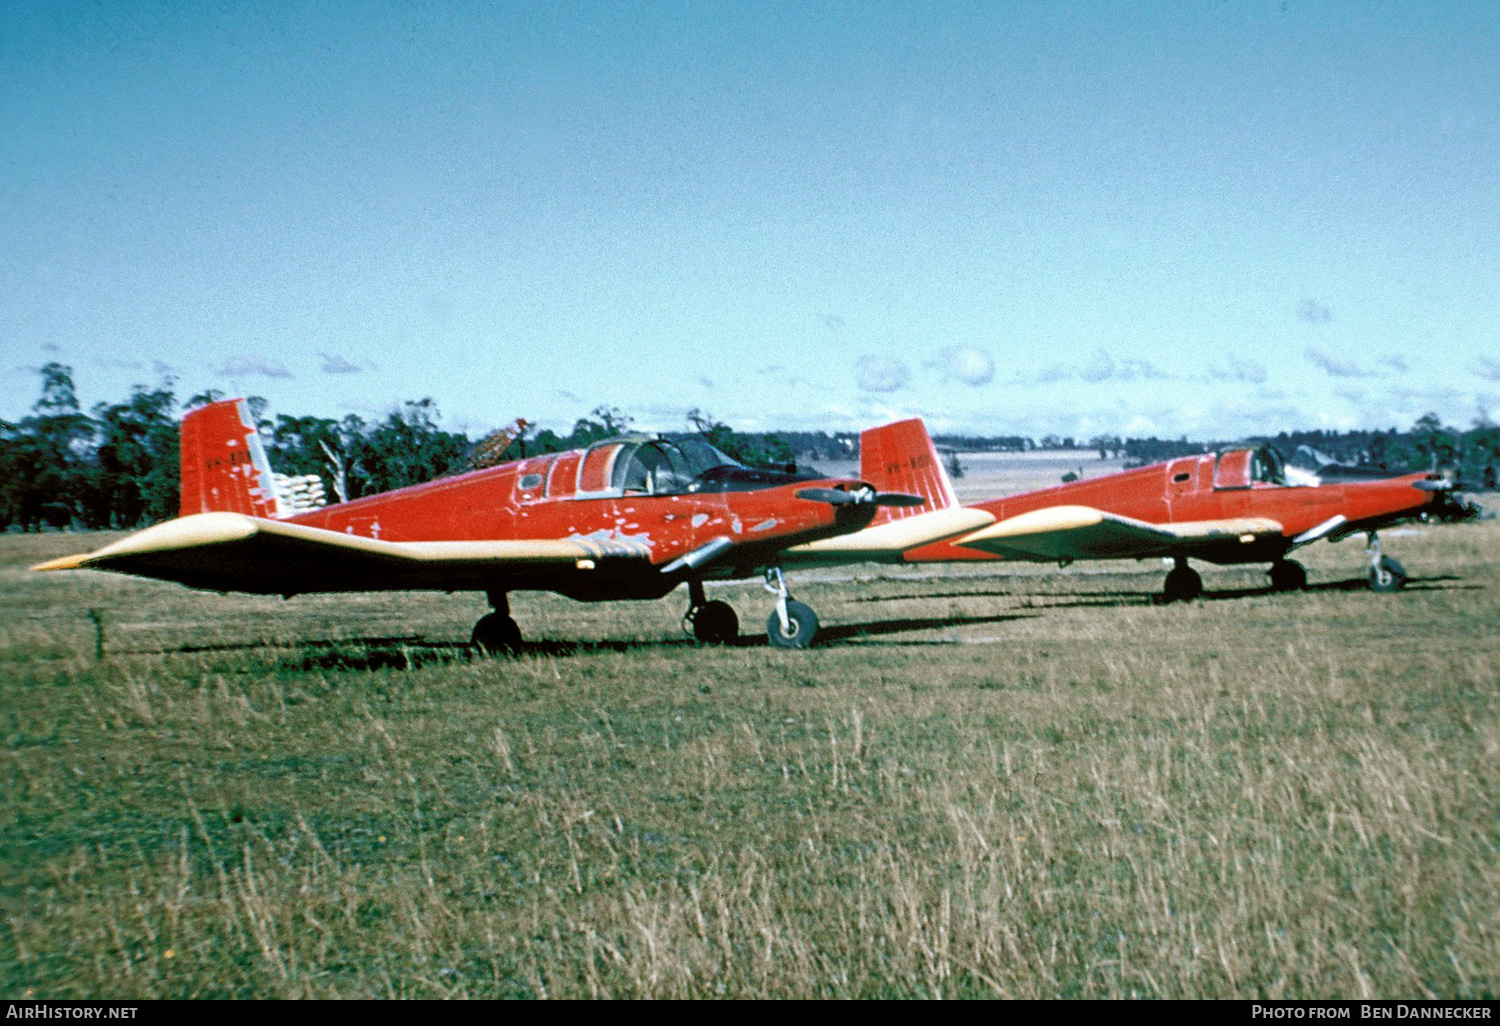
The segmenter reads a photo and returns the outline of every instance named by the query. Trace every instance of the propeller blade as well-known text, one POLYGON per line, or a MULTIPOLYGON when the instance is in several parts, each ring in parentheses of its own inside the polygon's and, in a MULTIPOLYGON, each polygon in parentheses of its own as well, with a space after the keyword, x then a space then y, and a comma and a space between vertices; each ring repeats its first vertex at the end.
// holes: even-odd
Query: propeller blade
POLYGON ((1454 490, 1455 486, 1454 482, 1445 479, 1437 480, 1430 479, 1418 481, 1413 483, 1413 487, 1419 490, 1432 492, 1443 491, 1450 491, 1454 490))
POLYGON ((928 501, 923 497, 904 493, 888 492, 881 492, 876 495, 876 503, 880 506, 903 507, 915 507, 923 505, 928 501))
POLYGON ((830 488, 804 488, 795 492, 796 497, 807 500, 824 502, 837 506, 875 502, 878 506, 914 507, 923 505, 927 500, 923 497, 904 493, 892 492, 875 493, 868 486, 855 490, 845 490, 830 488))

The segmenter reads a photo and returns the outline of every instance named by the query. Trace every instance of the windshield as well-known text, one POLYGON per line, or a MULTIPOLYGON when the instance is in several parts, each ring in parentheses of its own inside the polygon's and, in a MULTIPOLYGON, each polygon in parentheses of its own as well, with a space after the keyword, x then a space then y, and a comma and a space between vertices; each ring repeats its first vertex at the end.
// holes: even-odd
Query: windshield
POLYGON ((1280 485, 1288 484, 1280 451, 1270 446, 1262 446, 1253 453, 1251 468, 1251 478, 1253 482, 1280 485))

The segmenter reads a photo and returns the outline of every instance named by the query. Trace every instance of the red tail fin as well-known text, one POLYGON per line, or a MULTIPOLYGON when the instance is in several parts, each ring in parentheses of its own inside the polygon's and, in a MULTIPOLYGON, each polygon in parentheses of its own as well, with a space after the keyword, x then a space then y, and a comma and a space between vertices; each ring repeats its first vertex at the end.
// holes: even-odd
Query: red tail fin
POLYGON ((861 435, 861 478, 882 492, 898 492, 922 496, 927 501, 916 507, 881 507, 873 523, 879 523, 957 505, 956 495, 921 419, 914 418, 866 430, 861 435))
POLYGON ((244 399, 215 402, 188 412, 181 422, 180 461, 180 516, 221 511, 242 513, 265 518, 277 518, 281 513, 270 465, 244 399))

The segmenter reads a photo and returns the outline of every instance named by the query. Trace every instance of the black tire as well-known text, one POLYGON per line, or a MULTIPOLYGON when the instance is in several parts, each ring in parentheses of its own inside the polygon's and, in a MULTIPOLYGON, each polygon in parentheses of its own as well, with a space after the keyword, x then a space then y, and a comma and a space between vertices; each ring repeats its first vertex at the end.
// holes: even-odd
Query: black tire
POLYGON ((1299 591, 1305 589, 1307 582, 1306 570, 1299 562, 1292 560, 1279 560, 1269 568, 1272 589, 1276 591, 1299 591))
POLYGON ((1380 593, 1394 592, 1405 586, 1409 578, 1400 562, 1391 557, 1381 556, 1379 568, 1372 567, 1369 573, 1370 586, 1373 591, 1380 593))
POLYGON ((1190 601, 1199 597, 1203 591, 1202 579, 1198 572, 1187 565, 1176 567, 1168 573, 1164 583, 1163 599, 1165 602, 1190 601))
POLYGON ((701 643, 710 644, 730 644, 738 639, 739 631, 738 617, 734 610, 728 603, 720 601, 710 601, 697 608, 692 615, 692 632, 695 639, 701 643))
POLYGON ((520 650, 522 642, 521 633, 517 624, 510 616, 497 613, 490 613, 483 617, 476 623, 471 636, 471 643, 488 654, 513 654, 520 650))
POLYGON ((804 649, 810 646, 818 630, 819 625, 817 617, 813 610, 806 604, 790 599, 786 604, 789 627, 789 631, 783 631, 779 615, 773 610, 767 621, 767 634, 770 644, 775 647, 790 649, 804 649))

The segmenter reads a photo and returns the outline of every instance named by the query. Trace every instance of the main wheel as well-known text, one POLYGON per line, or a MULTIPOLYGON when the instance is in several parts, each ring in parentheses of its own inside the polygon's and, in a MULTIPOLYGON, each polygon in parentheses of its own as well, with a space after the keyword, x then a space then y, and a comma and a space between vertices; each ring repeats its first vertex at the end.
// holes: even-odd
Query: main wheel
POLYGON ((1378 567, 1372 567, 1369 573, 1370 586, 1373 591, 1384 593, 1393 592, 1403 587, 1408 582, 1408 577, 1401 564, 1394 558, 1382 555, 1378 567))
POLYGON ((1302 590, 1306 587, 1307 579, 1305 568, 1299 562, 1292 560, 1278 560, 1269 568, 1269 573, 1273 590, 1278 591, 1291 591, 1302 590))
POLYGON ((806 604, 790 599, 786 604, 788 623, 787 629, 783 630, 779 615, 773 610, 767 622, 767 634, 770 644, 776 647, 792 649, 806 649, 812 642, 817 632, 819 624, 817 617, 813 610, 806 604))
POLYGON ((490 613, 483 617, 475 624, 470 642, 488 654, 513 654, 519 650, 522 642, 521 633, 517 624, 510 616, 498 613, 490 613))
POLYGON ((715 600, 699 606, 692 614, 692 634, 697 641, 708 644, 728 644, 737 640, 739 631, 738 617, 734 610, 728 603, 715 600))
POLYGON ((1164 583, 1163 600, 1168 602, 1193 600, 1201 595, 1203 591, 1201 576, 1189 566, 1185 564, 1176 567, 1168 573, 1164 583))

